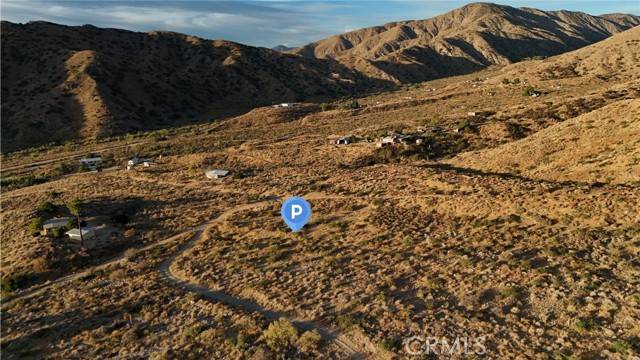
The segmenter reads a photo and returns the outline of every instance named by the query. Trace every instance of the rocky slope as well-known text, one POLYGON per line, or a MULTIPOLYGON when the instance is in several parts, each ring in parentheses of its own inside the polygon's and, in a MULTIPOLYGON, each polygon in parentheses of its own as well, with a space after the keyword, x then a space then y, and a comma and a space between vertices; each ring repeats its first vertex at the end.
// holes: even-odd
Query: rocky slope
POLYGON ((55 142, 59 143, 80 139, 95 139, 144 130, 157 129, 216 119, 246 112, 255 107, 282 102, 323 100, 391 86, 403 82, 412 82, 470 72, 494 64, 507 64, 527 57, 553 55, 598 41, 640 23, 640 17, 621 14, 595 16, 564 11, 548 12, 487 4, 472 4, 428 20, 398 22, 338 35, 287 53, 220 40, 211 41, 181 34, 166 32, 141 33, 88 26, 72 27, 35 21, 24 25, 2 22, 2 153, 55 142))
MULTIPOLYGON (((496 148, 462 154, 452 160, 453 165, 489 172, 499 172, 511 169, 524 176, 542 180, 617 183, 637 182, 640 178, 640 73, 637 60, 640 56, 640 26, 616 35, 606 40, 581 49, 544 60, 511 65, 503 69, 502 73, 488 82, 498 83, 502 79, 511 79, 518 76, 533 84, 546 85, 568 80, 580 82, 586 87, 597 82, 611 83, 611 87, 604 95, 609 99, 614 99, 613 103, 550 127, 518 141, 505 144, 496 148)), ((561 86, 552 84, 552 88, 561 86)))
POLYGON ((2 21, 2 152, 54 142, 60 142, 80 138, 99 138, 143 130, 173 126, 244 112, 254 107, 282 102, 326 99, 385 84, 373 81, 331 60, 304 59, 298 56, 221 40, 211 41, 181 34, 165 32, 139 33, 114 29, 102 29, 90 26, 71 27, 42 22, 34 22, 23 25, 2 21))
POLYGON ((330 58, 335 59, 351 68, 386 79, 403 82, 414 82, 469 72, 494 64, 508 64, 532 57, 557 55, 604 39, 611 35, 640 24, 640 16, 617 14, 594 16, 579 12, 561 11, 544 11, 528 8, 520 8, 484 3, 474 3, 433 18, 424 20, 396 22, 337 35, 299 48, 294 51, 308 58, 330 58))

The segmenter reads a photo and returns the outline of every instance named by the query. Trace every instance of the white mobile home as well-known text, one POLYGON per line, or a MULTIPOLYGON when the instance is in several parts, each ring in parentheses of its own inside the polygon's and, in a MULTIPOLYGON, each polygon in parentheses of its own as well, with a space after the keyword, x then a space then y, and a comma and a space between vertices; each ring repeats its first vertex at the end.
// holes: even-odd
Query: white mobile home
POLYGON ((58 218, 54 218, 47 220, 43 223, 43 228, 45 235, 47 234, 54 229, 59 228, 63 228, 67 226, 72 219, 73 218, 67 217, 60 217, 58 218))
POLYGON ((88 170, 96 170, 101 166, 102 162, 102 158, 100 157, 93 157, 91 158, 85 158, 80 160, 79 162, 81 167, 88 170))
POLYGON ((336 140, 335 139, 335 144, 338 145, 347 145, 353 142, 353 137, 351 136, 343 136, 345 137, 341 137, 336 140))
POLYGON ((210 179, 217 179, 225 177, 229 174, 229 171, 227 170, 223 170, 217 169, 215 170, 210 170, 205 173, 206 177, 210 179))

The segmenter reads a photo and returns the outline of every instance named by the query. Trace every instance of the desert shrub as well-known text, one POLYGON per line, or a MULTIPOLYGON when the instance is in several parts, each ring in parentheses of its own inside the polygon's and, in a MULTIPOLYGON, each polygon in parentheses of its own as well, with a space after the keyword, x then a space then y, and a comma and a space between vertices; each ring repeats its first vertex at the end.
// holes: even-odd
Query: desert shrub
POLYGON ((360 324, 359 317, 354 314, 346 314, 348 315, 343 315, 339 316, 336 318, 336 322, 339 328, 343 331, 347 331, 360 324))
POLYGON ((321 111, 324 111, 322 112, 329 110, 329 104, 325 103, 321 103, 320 106, 321 111))
POLYGON ((520 84, 520 79, 518 78, 516 78, 511 82, 516 85, 519 84, 520 84))
POLYGON ((237 169, 239 170, 233 172, 231 175, 233 179, 241 179, 253 176, 255 172, 251 169, 237 169))
POLYGON ((616 341, 609 346, 609 351, 620 354, 624 355, 628 354, 631 349, 631 348, 627 342, 623 341, 616 341))
POLYGON ((396 161, 400 158, 401 152, 398 146, 388 146, 386 147, 378 148, 374 150, 372 154, 362 159, 362 165, 366 166, 375 164, 379 164, 390 163, 396 161))
POLYGON ((32 235, 35 236, 39 235, 42 227, 43 225, 43 221, 41 217, 37 217, 33 219, 32 219, 29 225, 29 230, 32 235))
POLYGON ((49 213, 54 212, 55 208, 54 204, 48 201, 46 201, 41 203, 40 203, 37 208, 38 211, 43 212, 47 212, 49 213))
POLYGON ((11 292, 21 287, 26 283, 27 277, 21 273, 16 275, 8 275, 3 277, 0 281, 0 289, 4 292, 11 292))
POLYGON ((391 337, 389 338, 383 339, 379 344, 381 348, 387 351, 393 352, 399 350, 402 344, 402 342, 400 338, 396 337, 391 337))
POLYGON ((241 350, 243 350, 247 348, 249 344, 249 340, 245 334, 241 332, 230 338, 230 343, 231 341, 232 345, 241 350))
POLYGON ((535 88, 532 86, 527 86, 523 91, 523 96, 531 96, 535 94, 536 92, 535 88))
POLYGON ((76 165, 73 163, 69 163, 65 162, 58 165, 57 170, 57 174, 60 175, 64 175, 72 173, 76 171, 77 169, 76 165))
POLYGON ((509 83, 510 85, 510 80, 507 78, 503 78, 502 80, 502 84, 508 85, 509 83))
POLYGON ((511 214, 507 217, 507 221, 511 223, 520 223, 521 221, 521 217, 519 215, 515 214, 511 214))
POLYGON ((466 129, 470 127, 470 123, 469 119, 464 119, 460 121, 457 126, 457 129, 460 130, 466 129))
POLYGON ((156 130, 149 133, 148 134, 149 137, 153 137, 156 140, 166 140, 169 135, 170 134, 168 129, 158 129, 160 130, 156 130))
POLYGON ((40 176, 37 177, 33 175, 28 175, 26 176, 13 177, 9 178, 0 180, 0 187, 2 187, 4 191, 7 191, 30 186, 47 182, 49 179, 48 177, 40 176))
POLYGON ((303 333, 300 337, 298 341, 298 346, 300 350, 305 353, 309 353, 318 350, 321 341, 321 337, 319 333, 315 331, 307 331, 303 333))
POLYGON ((418 120, 418 125, 421 126, 431 125, 432 126, 436 126, 441 123, 441 119, 436 115, 429 117, 425 117, 418 120))
POLYGON ((79 199, 73 199, 66 204, 66 206, 71 214, 75 216, 81 216, 82 210, 82 204, 79 199))
POLYGON ((271 350, 280 353, 284 353, 292 349, 298 339, 298 331, 289 320, 282 318, 271 323, 261 336, 261 340, 263 340, 271 350))
POLYGON ((513 287, 504 287, 499 290, 499 294, 504 298, 514 298, 518 296, 519 295, 519 291, 517 288, 513 287))
POLYGON ((49 233, 51 237, 55 238, 59 238, 63 237, 65 233, 65 229, 63 228, 53 228, 49 233))
POLYGON ((351 109, 356 109, 360 108, 360 105, 356 99, 353 99, 346 104, 345 104, 344 108, 348 110, 351 109))
POLYGON ((203 331, 202 327, 201 327, 197 325, 195 326, 194 326, 184 330, 181 334, 182 339, 185 341, 195 341, 195 340, 199 334, 203 331))
POLYGON ((599 327, 599 323, 597 319, 593 318, 579 318, 578 320, 577 318, 573 324, 573 327, 577 332, 582 333, 598 329, 599 327))

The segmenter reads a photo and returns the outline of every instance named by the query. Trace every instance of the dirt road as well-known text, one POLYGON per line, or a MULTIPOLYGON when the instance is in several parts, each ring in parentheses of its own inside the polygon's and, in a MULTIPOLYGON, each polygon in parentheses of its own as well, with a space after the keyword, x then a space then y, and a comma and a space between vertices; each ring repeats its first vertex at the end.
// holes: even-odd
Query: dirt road
MULTIPOLYGON (((137 249, 136 253, 144 251, 172 242, 189 233, 194 232, 189 240, 179 246, 176 252, 162 262, 158 268, 161 278, 171 285, 184 290, 195 293, 207 299, 225 304, 229 306, 243 311, 261 314, 270 321, 282 318, 289 319, 300 331, 317 331, 325 341, 335 344, 346 357, 353 359, 362 359, 366 357, 363 353, 359 352, 353 344, 343 335, 327 326, 316 321, 300 319, 290 314, 271 310, 264 307, 252 300, 238 297, 221 291, 216 291, 192 282, 188 279, 182 278, 171 269, 174 261, 194 246, 203 236, 208 228, 218 222, 223 221, 237 212, 261 206, 278 199, 276 197, 236 207, 224 212, 215 218, 202 225, 186 230, 153 244, 137 249)), ((76 280, 88 275, 97 270, 104 269, 125 260, 124 254, 102 264, 83 271, 59 278, 54 281, 35 286, 15 294, 9 299, 3 299, 3 307, 10 306, 16 302, 37 296, 55 285, 76 280)))

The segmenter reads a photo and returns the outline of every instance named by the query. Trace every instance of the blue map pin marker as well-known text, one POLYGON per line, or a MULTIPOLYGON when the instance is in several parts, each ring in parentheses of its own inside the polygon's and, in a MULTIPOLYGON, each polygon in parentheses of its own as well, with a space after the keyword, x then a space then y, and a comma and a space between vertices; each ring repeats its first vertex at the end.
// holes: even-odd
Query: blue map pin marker
POLYGON ((284 202, 281 208, 281 215, 284 221, 293 232, 298 232, 307 223, 311 216, 311 206, 306 200, 300 197, 291 197, 284 202))

